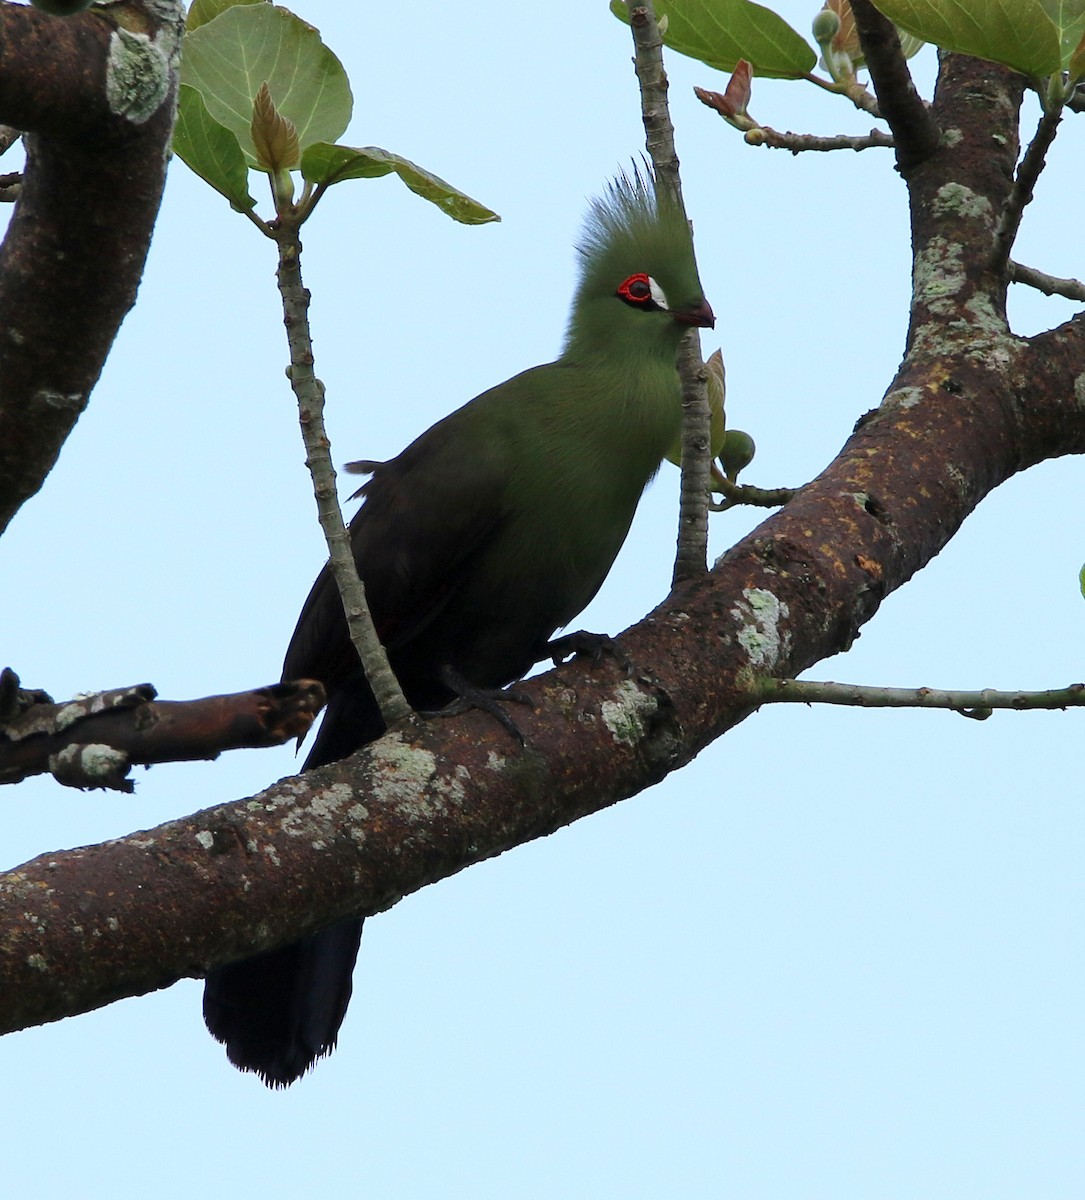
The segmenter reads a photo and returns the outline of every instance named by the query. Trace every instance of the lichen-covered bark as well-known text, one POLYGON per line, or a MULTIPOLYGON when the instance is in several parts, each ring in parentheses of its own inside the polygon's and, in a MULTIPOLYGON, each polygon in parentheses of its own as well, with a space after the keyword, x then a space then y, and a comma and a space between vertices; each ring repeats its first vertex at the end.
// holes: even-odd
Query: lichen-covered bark
POLYGON ((573 662, 525 685, 538 704, 534 712, 515 711, 526 747, 481 714, 409 725, 338 764, 279 782, 259 795, 107 844, 41 857, 0 879, 0 1029, 9 1030, 79 1012, 297 937, 348 913, 373 913, 403 895, 642 790, 685 762, 757 708, 751 682, 759 675, 790 676, 847 646, 883 600, 939 552, 982 498, 1016 472, 1055 455, 1085 452, 1085 341, 1080 317, 1032 340, 1015 337, 1005 323, 1006 270, 990 256, 995 228, 1012 189, 1022 81, 995 66, 950 56, 943 60, 933 118, 942 135, 938 148, 916 153, 908 169, 915 263, 907 353, 879 406, 860 420, 852 436, 824 472, 722 558, 708 575, 686 583, 620 640, 635 669, 629 678, 610 660, 594 668, 573 662))
POLYGON ((27 160, 21 192, 0 252, 0 532, 27 498, 39 489, 86 403, 126 312, 134 302, 162 192, 173 119, 182 14, 180 2, 160 1, 113 9, 137 27, 123 30, 98 10, 70 18, 52 17, 30 7, 0 5, 0 122, 25 131, 27 160))

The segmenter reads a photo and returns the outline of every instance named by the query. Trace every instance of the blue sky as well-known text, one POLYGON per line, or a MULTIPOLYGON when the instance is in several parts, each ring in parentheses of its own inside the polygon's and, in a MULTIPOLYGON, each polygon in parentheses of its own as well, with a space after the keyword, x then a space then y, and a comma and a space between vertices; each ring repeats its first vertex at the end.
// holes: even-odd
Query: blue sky
MULTIPOLYGON (((198 982, 0 1040, 0 1071, 10 1095, 0 1130, 5 1186, 11 1195, 100 1198, 319 1194, 334 1188, 374 1200, 434 1197, 761 1198, 1068 1197, 1080 1195, 1085 1072, 1080 714, 997 714, 984 724, 941 714, 781 707, 758 714, 651 792, 413 896, 367 926, 352 1005, 336 1055, 285 1094, 235 1072, 202 1028, 198 982)), ((150 679, 168 699, 241 689, 275 680, 298 609, 323 558, 289 388, 271 245, 175 161, 138 304, 52 477, 0 542, 4 660, 56 696, 150 679)), ((500 226, 461 228, 388 178, 335 188, 304 233, 316 352, 337 460, 386 457, 475 393, 558 352, 574 278, 573 245, 588 199, 643 146, 628 36, 600 3, 551 8, 478 1, 361 10, 329 0, 297 0, 348 68, 356 101, 348 142, 384 146, 423 164, 503 214, 500 226)), ((728 365, 728 418, 758 440, 750 482, 795 485, 817 474, 888 385, 903 348, 909 268, 905 193, 886 152, 799 156, 750 148, 690 93, 725 81, 707 67, 671 57, 672 107, 704 282, 728 365)), ((1054 687, 1085 677, 1085 611, 1075 578, 1085 556, 1078 462, 1063 459, 1009 482, 984 504, 939 558, 887 602, 850 651, 810 675, 892 685, 1054 687)), ((296 767, 290 748, 144 772, 135 797, 74 793, 42 780, 5 793, 0 832, 7 863, 109 837, 253 792, 296 767)), ((619 565, 581 624, 617 633, 666 592, 674 539, 677 472, 666 466, 646 498, 619 565)), ((1085 275, 1080 239, 1068 237, 1082 143, 1081 119, 1067 119, 1019 242, 1018 258, 1057 275, 1085 275)), ((751 110, 768 125, 812 132, 866 132, 872 121, 809 85, 757 82, 751 110)), ((1013 326, 1028 334, 1070 316, 1068 302, 1014 292, 1013 326)), ((720 553, 758 520, 735 512, 713 518, 713 552, 720 553)), ((789 0, 777 8, 804 33, 814 9, 789 0)), ((928 92, 935 59, 928 48, 915 63, 928 92)))

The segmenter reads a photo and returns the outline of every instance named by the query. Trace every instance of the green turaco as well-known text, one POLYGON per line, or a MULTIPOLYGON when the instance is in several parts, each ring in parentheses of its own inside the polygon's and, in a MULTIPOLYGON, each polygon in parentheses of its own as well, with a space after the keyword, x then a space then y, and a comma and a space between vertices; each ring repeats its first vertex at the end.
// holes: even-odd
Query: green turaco
MULTIPOLYGON (((454 699, 453 678, 483 690, 504 687, 549 655, 549 640, 595 596, 627 535, 639 498, 678 434, 681 399, 675 362, 678 343, 689 327, 715 324, 698 278, 685 216, 657 195, 651 178, 620 176, 592 206, 579 249, 580 273, 563 350, 554 362, 528 370, 481 394, 430 428, 393 460, 374 465, 351 529, 353 549, 379 634, 408 700, 418 710, 437 710, 454 699)), ((348 918, 298 943, 214 969, 206 979, 204 1018, 236 1067, 256 1072, 271 1086, 287 1086, 334 1048, 347 1005, 363 921, 348 918)), ((305 768, 340 759, 384 733, 383 722, 350 643, 335 584, 325 567, 311 589, 286 655, 283 678, 317 678, 328 688, 328 708, 305 768)))

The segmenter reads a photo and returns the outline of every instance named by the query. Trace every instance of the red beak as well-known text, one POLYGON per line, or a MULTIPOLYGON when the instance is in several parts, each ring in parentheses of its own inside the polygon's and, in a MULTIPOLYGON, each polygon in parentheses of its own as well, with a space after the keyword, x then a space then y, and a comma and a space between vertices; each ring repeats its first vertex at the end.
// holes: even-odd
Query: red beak
POLYGON ((707 301, 703 300, 695 308, 687 310, 674 312, 674 319, 679 322, 690 326, 714 328, 715 318, 712 308, 707 301))

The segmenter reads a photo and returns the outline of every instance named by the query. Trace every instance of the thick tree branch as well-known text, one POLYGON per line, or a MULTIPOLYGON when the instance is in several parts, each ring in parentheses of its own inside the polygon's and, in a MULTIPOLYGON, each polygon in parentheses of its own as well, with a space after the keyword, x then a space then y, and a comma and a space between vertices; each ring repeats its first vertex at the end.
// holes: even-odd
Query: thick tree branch
POLYGON ((939 126, 915 89, 894 25, 876 9, 870 0, 852 0, 851 7, 866 62, 877 96, 880 115, 887 121, 893 134, 898 169, 904 177, 938 150, 940 138, 939 126))
POLYGON ((85 405, 124 316, 134 301, 162 192, 173 114, 182 17, 180 2, 133 3, 112 10, 139 24, 134 30, 121 29, 95 12, 59 19, 22 5, 0 4, 0 122, 27 131, 25 176, 0 256, 0 532, 27 498, 37 492, 85 405))
POLYGON ((538 707, 517 717, 528 742, 523 750, 482 713, 409 726, 339 763, 283 781, 256 796, 100 846, 43 856, 0 878, 0 1030, 62 1017, 147 990, 316 929, 343 915, 381 911, 411 891, 640 791, 686 761, 757 707, 757 677, 791 676, 848 645, 885 596, 938 553, 983 496, 1022 467, 1056 453, 1085 452, 1085 415, 1073 392, 1085 360, 1078 330, 1063 329, 1058 344, 1016 343, 1013 373, 956 347, 947 333, 945 361, 905 365, 882 407, 860 426, 827 470, 725 556, 707 576, 686 585, 620 639, 637 672, 627 679, 613 663, 593 669, 567 665, 525 685, 538 707), (1032 391, 1018 401, 1015 379, 1030 378, 1032 391), (960 377, 960 391, 946 391, 945 381, 960 377))
POLYGON ((911 318, 907 341, 908 354, 917 361, 925 354, 942 355, 948 330, 980 340, 973 350, 977 354, 993 352, 1009 333, 1006 317, 1006 270, 991 268, 990 251, 1000 215, 1012 190, 1019 145, 1018 118, 1025 85, 1024 77, 996 65, 957 55, 943 55, 932 111, 941 128, 955 130, 954 143, 913 169, 908 179, 913 254, 911 318), (981 309, 986 319, 976 320, 981 309))
POLYGON ((62 783, 81 788, 107 787, 130 793, 135 788, 128 776, 130 766, 214 758, 224 751, 242 748, 264 748, 305 736, 326 700, 323 686, 314 680, 274 684, 242 693, 207 697, 191 701, 157 701, 154 687, 147 684, 80 697, 58 704, 38 692, 35 703, 21 706, 22 712, 0 721, 0 784, 16 783, 34 774, 51 773, 62 783))

